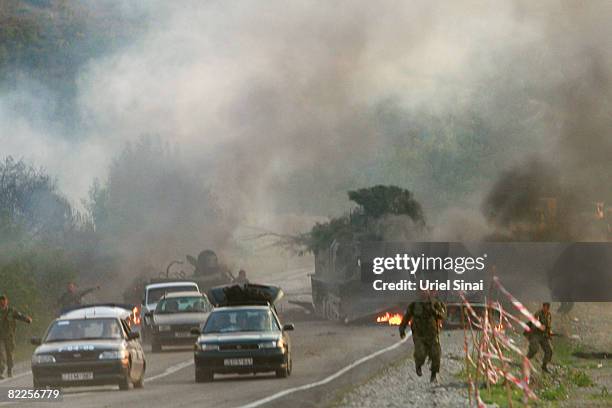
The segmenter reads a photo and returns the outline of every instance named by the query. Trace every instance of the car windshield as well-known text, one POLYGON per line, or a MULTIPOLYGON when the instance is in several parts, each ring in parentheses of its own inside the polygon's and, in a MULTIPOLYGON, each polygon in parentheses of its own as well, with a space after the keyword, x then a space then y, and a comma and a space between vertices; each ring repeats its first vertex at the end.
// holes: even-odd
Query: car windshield
POLYGON ((277 322, 269 310, 243 310, 233 310, 216 311, 211 314, 204 327, 203 333, 251 332, 252 331, 261 332, 270 332, 280 330, 277 322))
POLYGON ((174 297, 167 299, 163 299, 156 305, 155 313, 161 314, 166 313, 197 313, 208 312, 212 310, 212 306, 206 297, 202 296, 191 296, 187 297, 174 297))
POLYGON ((62 320, 55 321, 49 329, 44 342, 83 340, 88 339, 122 339, 123 335, 121 327, 117 319, 111 318, 96 318, 92 319, 84 319, 62 320))
POLYGON ((179 286, 156 288, 148 290, 147 304, 157 303, 165 294, 170 293, 179 292, 198 291, 197 285, 192 284, 190 285, 179 286))

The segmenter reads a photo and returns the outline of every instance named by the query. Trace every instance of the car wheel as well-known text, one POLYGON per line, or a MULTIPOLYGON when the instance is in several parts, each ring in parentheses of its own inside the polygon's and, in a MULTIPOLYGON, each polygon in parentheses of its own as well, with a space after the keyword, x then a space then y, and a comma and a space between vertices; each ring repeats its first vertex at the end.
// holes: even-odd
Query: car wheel
POLYGON ((134 388, 144 388, 144 382, 146 367, 146 361, 143 361, 143 366, 140 375, 139 379, 137 381, 133 382, 134 388))
POLYGON ((118 384, 120 390, 125 391, 125 390, 129 390, 131 381, 130 380, 129 375, 125 375, 127 376, 118 384))
POLYGON ((291 374, 292 364, 291 356, 289 354, 287 357, 287 361, 284 368, 277 369, 276 372, 276 377, 279 378, 286 378, 291 374))
POLYGON ((151 342, 152 352, 156 353, 162 351, 162 347, 160 343, 154 339, 152 339, 151 342))
POLYGON ((46 385, 41 383, 34 377, 33 378, 33 388, 36 389, 45 389, 47 387, 46 385))
POLYGON ((139 379, 139 380, 133 383, 134 388, 140 388, 138 389, 144 388, 144 373, 139 379))
POLYGON ((201 369, 197 369, 196 367, 195 374, 195 381, 198 383, 208 382, 212 382, 214 379, 214 372, 211 370, 201 369))

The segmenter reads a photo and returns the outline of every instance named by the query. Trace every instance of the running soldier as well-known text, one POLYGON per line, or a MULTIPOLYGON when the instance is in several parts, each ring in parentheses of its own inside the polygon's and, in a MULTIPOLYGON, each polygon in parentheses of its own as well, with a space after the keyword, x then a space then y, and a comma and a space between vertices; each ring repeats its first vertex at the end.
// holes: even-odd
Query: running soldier
POLYGON ((529 323, 530 331, 526 332, 525 334, 529 341, 529 347, 527 356, 530 360, 535 356, 540 348, 542 348, 544 355, 542 365, 542 370, 547 373, 549 373, 547 365, 551 361, 553 352, 551 339, 552 337, 552 320, 550 310, 550 303, 546 302, 542 304, 542 308, 535 314, 535 318, 541 323, 542 329, 537 328, 533 324, 529 323))
POLYGON ((422 376, 422 366, 428 356, 431 363, 431 373, 430 382, 436 382, 436 376, 440 369, 441 351, 441 347, 439 337, 440 330, 447 313, 445 304, 435 299, 428 293, 421 293, 422 300, 410 303, 399 327, 400 337, 405 339, 406 333, 406 327, 409 325, 412 331, 412 335, 414 344, 414 357, 417 376, 422 376))

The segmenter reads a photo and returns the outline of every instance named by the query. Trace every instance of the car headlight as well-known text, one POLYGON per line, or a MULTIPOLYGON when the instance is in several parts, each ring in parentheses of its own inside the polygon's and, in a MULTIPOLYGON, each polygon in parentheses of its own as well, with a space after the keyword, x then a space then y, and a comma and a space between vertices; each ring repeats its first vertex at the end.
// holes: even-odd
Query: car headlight
POLYGON ((125 350, 108 350, 110 351, 106 351, 102 352, 99 356, 99 359, 104 360, 108 359, 109 360, 120 360, 128 358, 128 352, 125 350))
POLYGON ((33 355, 32 358, 32 363, 35 364, 53 363, 56 361, 54 356, 46 354, 39 354, 37 355, 33 355))
POLYGON ((259 343, 258 345, 260 349, 265 349, 276 348, 277 346, 277 342, 275 341, 269 341, 267 342, 259 343))
POLYGON ((217 351, 219 350, 219 346, 218 344, 198 343, 197 346, 198 350, 203 351, 217 351))
POLYGON ((282 348, 284 348, 284 342, 282 338, 280 340, 274 341, 263 342, 258 344, 259 348, 262 349, 282 348))
POLYGON ((171 330, 171 326, 169 325, 158 325, 160 326, 156 326, 158 327, 158 331, 169 331, 171 330))

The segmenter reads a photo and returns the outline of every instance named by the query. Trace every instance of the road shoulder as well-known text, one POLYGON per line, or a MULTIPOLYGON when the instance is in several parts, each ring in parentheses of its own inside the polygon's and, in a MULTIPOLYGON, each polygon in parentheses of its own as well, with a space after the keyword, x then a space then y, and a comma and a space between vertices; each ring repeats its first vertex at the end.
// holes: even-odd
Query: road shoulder
POLYGON ((335 400, 328 404, 334 408, 373 407, 405 407, 409 406, 428 407, 455 407, 468 406, 467 396, 465 384, 456 378, 462 367, 461 352, 462 337, 459 331, 454 332, 445 332, 441 337, 443 356, 441 371, 438 384, 433 385, 429 383, 429 372, 427 364, 424 368, 422 377, 416 376, 413 357, 408 354, 383 368, 364 381, 337 394, 335 400))

